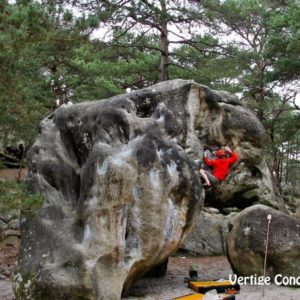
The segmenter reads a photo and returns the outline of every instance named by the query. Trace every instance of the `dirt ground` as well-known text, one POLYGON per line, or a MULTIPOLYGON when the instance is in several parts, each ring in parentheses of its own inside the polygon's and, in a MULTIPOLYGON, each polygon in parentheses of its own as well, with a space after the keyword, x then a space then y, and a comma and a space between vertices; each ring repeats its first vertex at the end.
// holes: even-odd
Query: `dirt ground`
MULTIPOLYGON (((187 283, 184 282, 184 277, 188 277, 188 270, 190 265, 196 265, 198 268, 199 279, 205 281, 210 280, 229 279, 229 274, 234 274, 226 257, 222 256, 212 257, 186 257, 183 255, 177 255, 170 258, 166 276, 160 279, 154 278, 145 278, 137 282, 131 289, 127 297, 122 298, 122 300, 139 300, 143 299, 148 300, 169 300, 192 293, 194 292, 187 287, 187 283)), ((239 294, 235 296, 237 300, 283 300, 300 300, 300 288, 279 287, 273 284, 265 287, 264 297, 262 297, 262 286, 252 286, 250 285, 242 286, 239 294)))
MULTIPOLYGON (((177 255, 169 258, 168 270, 165 276, 160 278, 144 278, 137 282, 129 291, 127 295, 122 298, 122 300, 170 300, 183 295, 193 293, 193 291, 187 287, 187 283, 183 279, 188 276, 188 269, 190 265, 197 265, 200 280, 205 280, 228 279, 232 271, 226 257, 222 256, 214 257, 187 257, 183 255, 177 255)), ((279 300, 283 299, 288 300, 300 300, 300 289, 285 287, 280 287, 273 285, 265 286, 265 296, 262 298, 262 287, 252 286, 241 286, 240 294, 236 296, 236 300, 279 300)), ((10 277, 16 264, 18 249, 9 246, 0 245, 0 300, 16 300, 12 291, 10 277)))
MULTIPOLYGON (((15 169, 11 168, 13 169, 0 169, 0 179, 6 179, 10 180, 17 179, 19 169, 15 169)), ((28 173, 28 169, 24 168, 21 171, 21 179, 23 180, 27 178, 28 173)))
POLYGON ((0 299, 3 300, 11 300, 15 299, 11 287, 11 281, 10 279, 13 271, 16 265, 17 257, 19 250, 16 246, 2 243, 0 243, 0 299))
MULTIPOLYGON (((11 287, 11 283, 10 279, 14 268, 15 268, 19 249, 15 244, 0 242, 0 300, 10 300, 15 299, 11 287)), ((15 169, 11 168, 12 169, 0 169, 0 180, 2 179, 9 180, 13 180, 17 179, 19 169, 15 169)), ((21 170, 21 179, 23 180, 27 178, 28 174, 28 170, 25 168, 21 170)))

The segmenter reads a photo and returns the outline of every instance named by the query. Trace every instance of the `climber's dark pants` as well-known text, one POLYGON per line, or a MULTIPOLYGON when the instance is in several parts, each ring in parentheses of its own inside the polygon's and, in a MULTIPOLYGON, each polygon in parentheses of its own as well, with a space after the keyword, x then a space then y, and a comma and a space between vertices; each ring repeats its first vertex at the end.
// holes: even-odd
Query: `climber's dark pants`
POLYGON ((218 179, 213 175, 212 174, 210 171, 211 170, 206 170, 206 169, 204 170, 212 186, 216 186, 220 184, 220 180, 218 179))

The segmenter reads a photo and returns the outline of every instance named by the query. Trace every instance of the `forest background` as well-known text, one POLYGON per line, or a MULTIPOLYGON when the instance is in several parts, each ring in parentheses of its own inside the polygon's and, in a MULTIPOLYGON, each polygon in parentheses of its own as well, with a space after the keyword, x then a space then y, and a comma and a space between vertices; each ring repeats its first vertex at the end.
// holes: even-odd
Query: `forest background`
MULTIPOLYGON (((37 1, 29 0, 8 1, 0 0, 0 144, 2 148, 22 142, 26 152, 36 136, 40 120, 54 110, 57 104, 102 99, 125 92, 127 88, 140 89, 164 80, 179 78, 190 79, 213 88, 236 93, 256 114, 266 129, 265 151, 275 186, 282 195, 287 191, 296 193, 300 182, 300 57, 300 0, 102 0, 41 0, 37 1)), ((12 187, 2 180, 0 189, 11 192, 12 187)), ((24 194, 23 186, 20 197, 24 194)))

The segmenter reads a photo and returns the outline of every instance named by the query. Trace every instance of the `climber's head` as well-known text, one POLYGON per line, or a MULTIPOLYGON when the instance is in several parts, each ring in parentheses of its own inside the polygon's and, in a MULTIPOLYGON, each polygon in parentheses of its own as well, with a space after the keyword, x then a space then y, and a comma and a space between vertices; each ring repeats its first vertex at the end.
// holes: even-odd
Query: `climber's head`
POLYGON ((218 158, 222 158, 225 157, 225 151, 221 149, 220 149, 215 152, 215 153, 218 158))

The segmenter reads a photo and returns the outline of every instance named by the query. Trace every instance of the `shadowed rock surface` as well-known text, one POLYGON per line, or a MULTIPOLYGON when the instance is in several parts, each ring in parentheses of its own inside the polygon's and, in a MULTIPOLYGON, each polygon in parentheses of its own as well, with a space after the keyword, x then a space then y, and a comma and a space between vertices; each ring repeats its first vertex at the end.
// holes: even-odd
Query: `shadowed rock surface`
POLYGON ((294 185, 295 186, 285 186, 282 188, 282 192, 283 200, 286 206, 288 212, 295 217, 300 220, 300 190, 298 186, 294 185))
POLYGON ((263 274, 265 250, 265 243, 267 236, 267 217, 270 213, 272 217, 270 225, 269 236, 267 264, 267 275, 273 278, 278 274, 285 276, 290 276, 299 277, 300 273, 300 221, 284 213, 263 205, 255 205, 246 209, 237 215, 232 225, 232 229, 227 237, 227 248, 228 258, 231 264, 233 271, 240 276, 259 275, 263 274))
POLYGON ((42 194, 45 198, 42 208, 33 214, 24 214, 21 222, 22 242, 18 266, 14 276, 14 291, 19 299, 119 299, 135 280, 163 261, 178 248, 193 226, 202 208, 204 195, 198 171, 194 159, 202 158, 204 146, 230 144, 239 155, 239 161, 223 186, 213 195, 207 195, 209 201, 217 206, 231 206, 235 203, 245 206, 255 201, 273 202, 273 192, 269 185, 270 177, 261 150, 264 132, 263 128, 250 110, 240 104, 235 97, 225 92, 216 92, 190 81, 174 80, 105 100, 61 107, 41 122, 39 135, 29 153, 30 166, 29 185, 31 190, 42 194))
POLYGON ((207 209, 205 208, 198 217, 196 224, 192 231, 184 241, 181 247, 181 249, 192 253, 198 255, 209 256, 226 255, 226 244, 225 240, 227 235, 229 231, 228 224, 231 220, 237 213, 232 213, 228 215, 224 215, 217 211, 215 211, 211 208, 207 209))

